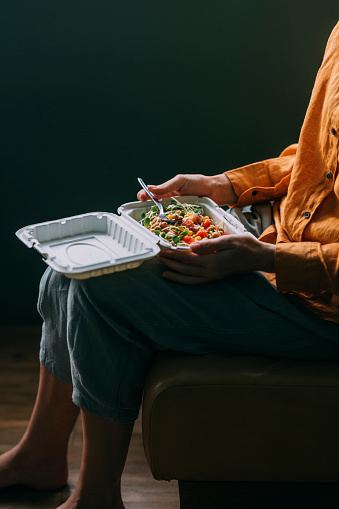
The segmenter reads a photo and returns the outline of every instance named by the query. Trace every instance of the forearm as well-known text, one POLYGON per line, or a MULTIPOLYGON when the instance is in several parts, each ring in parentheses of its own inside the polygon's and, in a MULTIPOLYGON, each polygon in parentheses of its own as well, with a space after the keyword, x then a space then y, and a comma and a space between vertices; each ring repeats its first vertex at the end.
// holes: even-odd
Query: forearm
MULTIPOLYGON (((227 176, 223 173, 212 176, 208 176, 200 174, 179 174, 164 183, 157 185, 148 185, 149 190, 159 199, 175 196, 194 195, 208 197, 217 203, 218 205, 233 204, 237 199, 235 192, 227 176)), ((137 196, 139 200, 144 201, 150 199, 144 190, 140 190, 137 196)))

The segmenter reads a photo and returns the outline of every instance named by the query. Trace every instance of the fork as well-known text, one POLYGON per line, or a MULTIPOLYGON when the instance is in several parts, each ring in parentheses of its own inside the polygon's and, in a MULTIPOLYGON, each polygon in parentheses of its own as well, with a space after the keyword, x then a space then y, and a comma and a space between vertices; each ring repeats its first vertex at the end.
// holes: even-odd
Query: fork
POLYGON ((156 199, 152 192, 148 190, 147 186, 141 178, 138 178, 138 181, 147 194, 159 209, 159 213, 158 215, 161 220, 166 222, 170 224, 175 224, 176 220, 169 220, 166 215, 163 208, 162 203, 157 200, 156 199))

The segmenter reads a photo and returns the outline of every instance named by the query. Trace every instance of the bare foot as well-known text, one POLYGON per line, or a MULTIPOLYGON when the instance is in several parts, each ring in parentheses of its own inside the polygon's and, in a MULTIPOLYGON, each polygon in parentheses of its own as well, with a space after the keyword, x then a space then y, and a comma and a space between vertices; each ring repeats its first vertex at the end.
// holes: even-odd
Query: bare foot
POLYGON ((90 503, 87 501, 83 504, 82 502, 78 502, 67 500, 66 502, 57 508, 58 509, 125 509, 125 507, 123 504, 118 506, 116 505, 103 505, 99 503, 98 504, 94 503, 90 503))
POLYGON ((61 488, 67 481, 68 471, 66 458, 58 459, 46 457, 46 455, 37 452, 33 450, 29 451, 19 445, 0 456, 0 489, 6 487, 19 484, 42 490, 52 490, 61 488))
POLYGON ((115 493, 111 494, 106 493, 106 497, 103 491, 99 492, 93 491, 83 490, 82 487, 77 486, 75 490, 68 500, 63 504, 56 509, 125 509, 121 496, 120 490, 115 493))
POLYGON ((56 509, 126 509, 122 501, 115 503, 108 502, 106 503, 96 500, 93 502, 87 498, 83 499, 83 498, 79 499, 74 493, 66 502, 56 509))

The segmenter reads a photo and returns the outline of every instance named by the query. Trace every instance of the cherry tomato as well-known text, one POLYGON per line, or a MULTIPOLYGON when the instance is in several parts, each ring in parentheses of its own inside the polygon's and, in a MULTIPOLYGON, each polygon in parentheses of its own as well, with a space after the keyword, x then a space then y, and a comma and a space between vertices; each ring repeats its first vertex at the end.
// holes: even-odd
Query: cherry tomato
POLYGON ((210 219, 205 219, 203 222, 203 228, 207 229, 208 228, 210 227, 212 223, 211 223, 210 219))
POLYGON ((207 232, 203 230, 199 230, 196 234, 196 236, 198 236, 202 238, 200 239, 207 238, 208 238, 208 236, 207 232))
POLYGON ((187 219, 182 222, 182 225, 190 229, 190 230, 193 229, 194 225, 193 221, 188 219, 187 219))
POLYGON ((192 213, 191 216, 192 221, 196 224, 201 223, 201 219, 202 220, 200 215, 195 213, 192 213))
POLYGON ((187 235, 183 237, 183 241, 187 243, 188 244, 195 242, 195 241, 191 236, 187 235))

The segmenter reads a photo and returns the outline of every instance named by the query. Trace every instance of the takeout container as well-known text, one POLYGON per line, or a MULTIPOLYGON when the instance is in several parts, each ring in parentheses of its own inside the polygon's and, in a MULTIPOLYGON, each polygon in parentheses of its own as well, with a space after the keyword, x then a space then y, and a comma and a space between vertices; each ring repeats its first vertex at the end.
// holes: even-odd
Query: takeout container
MULTIPOLYGON (((118 214, 106 212, 91 212, 69 217, 26 226, 16 232, 17 237, 27 246, 38 251, 47 265, 70 278, 83 279, 138 267, 146 260, 155 257, 163 247, 174 249, 189 249, 181 246, 173 246, 164 239, 155 235, 139 223, 142 212, 147 212, 154 203, 150 201, 142 202, 138 201, 123 204, 118 209, 118 214)), ((243 233, 247 231, 240 222, 208 198, 193 196, 175 197, 179 202, 203 205, 205 215, 210 216, 215 222, 222 223, 225 233, 243 233)), ((162 201, 165 206, 172 202, 169 198, 162 201)))

